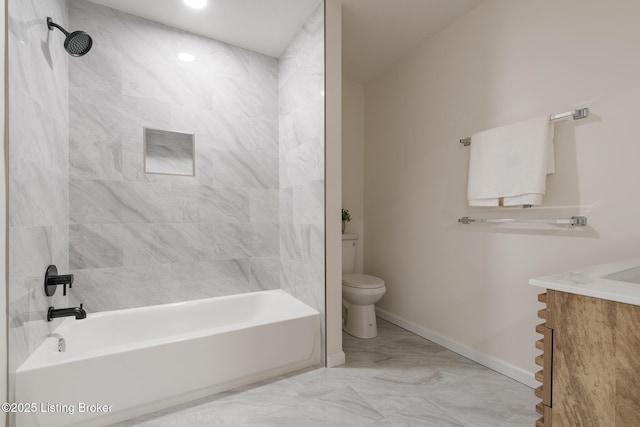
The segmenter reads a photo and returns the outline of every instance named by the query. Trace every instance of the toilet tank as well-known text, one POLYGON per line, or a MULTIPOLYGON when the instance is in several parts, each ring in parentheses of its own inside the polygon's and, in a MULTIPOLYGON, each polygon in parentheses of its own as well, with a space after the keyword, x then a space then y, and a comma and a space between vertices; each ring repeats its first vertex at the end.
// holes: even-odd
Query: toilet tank
POLYGON ((356 256, 358 234, 342 234, 342 273, 344 274, 355 273, 356 256))

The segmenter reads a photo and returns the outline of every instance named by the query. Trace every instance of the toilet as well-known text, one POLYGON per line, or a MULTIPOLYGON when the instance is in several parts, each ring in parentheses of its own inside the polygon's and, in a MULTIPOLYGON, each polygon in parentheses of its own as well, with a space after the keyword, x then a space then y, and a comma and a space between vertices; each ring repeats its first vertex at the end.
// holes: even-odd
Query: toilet
POLYGON ((342 234, 342 301, 343 307, 342 312, 343 330, 354 337, 366 339, 376 338, 377 332, 375 305, 385 293, 386 289, 384 281, 377 277, 364 274, 354 273, 355 268, 358 234, 342 234))

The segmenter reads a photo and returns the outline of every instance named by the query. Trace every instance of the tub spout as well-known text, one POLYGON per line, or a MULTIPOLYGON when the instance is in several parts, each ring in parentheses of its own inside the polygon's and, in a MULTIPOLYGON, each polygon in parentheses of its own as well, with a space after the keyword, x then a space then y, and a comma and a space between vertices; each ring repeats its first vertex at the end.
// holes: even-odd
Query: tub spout
POLYGON ((66 317, 74 316, 77 319, 85 319, 87 315, 86 311, 83 308, 83 304, 80 304, 80 307, 73 307, 60 309, 56 309, 53 306, 49 307, 47 314, 47 321, 51 321, 55 318, 66 317))

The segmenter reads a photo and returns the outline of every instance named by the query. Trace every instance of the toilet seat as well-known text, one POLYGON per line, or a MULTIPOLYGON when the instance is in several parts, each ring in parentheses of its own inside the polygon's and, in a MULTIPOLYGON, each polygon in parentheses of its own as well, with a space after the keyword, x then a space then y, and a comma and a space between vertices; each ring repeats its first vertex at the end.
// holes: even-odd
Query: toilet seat
POLYGON ((383 280, 377 277, 365 274, 354 273, 352 274, 347 274, 343 275, 342 280, 343 285, 355 288, 364 289, 375 289, 384 287, 385 284, 383 280))

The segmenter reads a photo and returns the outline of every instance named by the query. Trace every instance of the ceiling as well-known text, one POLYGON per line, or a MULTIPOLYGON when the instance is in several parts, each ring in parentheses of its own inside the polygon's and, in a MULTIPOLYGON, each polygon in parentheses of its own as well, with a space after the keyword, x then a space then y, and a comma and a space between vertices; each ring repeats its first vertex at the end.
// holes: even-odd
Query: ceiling
POLYGON ((343 7, 342 17, 343 21, 343 55, 342 60, 344 77, 365 84, 420 44, 480 4, 483 0, 341 0, 343 7))
MULTIPOLYGON (((483 0, 335 0, 343 4, 343 72, 346 77, 358 82, 366 83, 421 43, 478 5, 483 0)), ((188 7, 180 0, 90 0, 100 4, 198 34, 275 57, 280 57, 288 45, 304 24, 321 0, 210 0, 204 9, 196 10, 188 7)))
POLYGON ((280 57, 292 40, 302 27, 321 0, 209 0, 206 7, 198 10, 187 7, 182 0, 89 0, 96 3, 194 33, 268 55, 274 57, 280 57))

